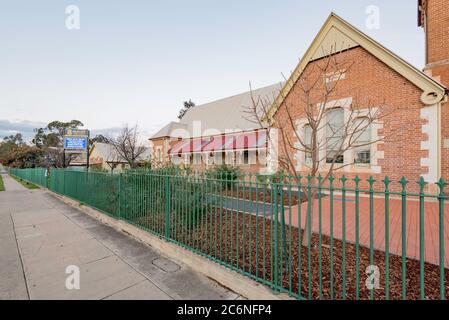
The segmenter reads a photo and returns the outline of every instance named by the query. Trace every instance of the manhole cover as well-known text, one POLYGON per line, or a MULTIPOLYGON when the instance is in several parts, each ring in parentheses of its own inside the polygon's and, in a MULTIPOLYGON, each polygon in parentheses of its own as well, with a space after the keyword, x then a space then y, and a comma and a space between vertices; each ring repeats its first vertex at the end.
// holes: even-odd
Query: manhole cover
POLYGON ((169 272, 174 272, 180 269, 180 266, 170 260, 163 258, 157 258, 152 261, 153 264, 164 271, 169 272))

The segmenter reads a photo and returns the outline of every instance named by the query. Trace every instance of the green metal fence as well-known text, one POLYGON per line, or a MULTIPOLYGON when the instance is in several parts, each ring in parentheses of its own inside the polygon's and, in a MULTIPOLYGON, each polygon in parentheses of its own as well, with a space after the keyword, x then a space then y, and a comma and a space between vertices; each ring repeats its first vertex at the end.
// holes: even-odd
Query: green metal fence
POLYGON ((24 169, 10 168, 9 171, 10 174, 19 178, 27 181, 39 186, 44 187, 48 187, 48 180, 49 176, 48 171, 46 168, 32 168, 24 169))
MULTIPOLYGON (((91 173, 52 169, 48 187, 55 192, 72 198, 132 224, 243 274, 280 292, 286 293, 299 299, 445 299, 449 293, 449 255, 445 249, 449 244, 448 197, 445 193, 445 182, 441 179, 433 188, 422 180, 410 182, 405 179, 392 181, 387 177, 380 181, 341 177, 325 181, 320 177, 268 177, 252 175, 243 175, 239 177, 215 176, 206 173, 128 172, 121 174, 91 173)), ((11 170, 11 173, 35 183, 42 181, 42 169, 33 174, 27 171, 11 170)))

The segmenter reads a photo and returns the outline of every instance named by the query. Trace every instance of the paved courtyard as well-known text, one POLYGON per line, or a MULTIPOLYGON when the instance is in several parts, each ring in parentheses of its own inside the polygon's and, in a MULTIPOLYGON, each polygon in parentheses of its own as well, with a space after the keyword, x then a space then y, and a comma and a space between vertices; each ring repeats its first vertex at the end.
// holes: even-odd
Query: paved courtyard
MULTIPOLYGON (((439 266, 439 203, 434 201, 425 201, 424 206, 424 249, 425 261, 439 266)), ((405 220, 406 230, 406 256, 413 259, 420 259, 420 234, 419 201, 409 200, 406 203, 406 216, 405 220)), ((388 224, 389 228, 389 253, 397 255, 402 255, 402 199, 390 199, 388 224)), ((373 205, 373 229, 374 249, 385 251, 386 227, 385 200, 381 198, 375 198, 373 205)), ((361 246, 370 247, 370 231, 369 196, 360 196, 359 216, 359 242, 361 246)), ((346 224, 345 236, 347 241, 355 243, 356 237, 356 225, 355 202, 354 197, 346 196, 346 224)), ((333 211, 333 236, 338 239, 343 239, 342 218, 342 198, 335 195, 333 211)), ((330 220, 330 204, 329 197, 323 197, 322 202, 322 213, 321 218, 323 235, 331 235, 330 220)), ((445 266, 449 268, 449 204, 444 205, 444 232, 445 266)), ((287 207, 285 213, 286 222, 291 218, 292 226, 298 226, 298 206, 293 206, 290 213, 287 207)), ((312 224, 314 233, 319 231, 318 201, 314 201, 312 224)), ((301 207, 301 226, 305 229, 307 212, 307 203, 303 203, 301 207)))
MULTIPOLYGON (((439 205, 437 201, 424 201, 424 258, 426 262, 439 265, 439 205)), ((415 199, 407 199, 406 204, 405 224, 406 228, 406 254, 408 258, 419 260, 420 256, 420 237, 419 202, 415 199)), ((389 202, 389 253, 396 255, 402 255, 402 200, 397 198, 391 198, 389 202)), ((228 210, 243 212, 255 215, 258 210, 260 216, 270 217, 275 211, 275 205, 249 200, 239 199, 231 197, 220 197, 215 203, 221 203, 222 207, 228 210)), ((385 209, 385 199, 375 196, 373 203, 373 246, 375 250, 385 251, 385 232, 386 228, 385 209)), ((359 242, 361 246, 370 248, 370 216, 369 211, 370 205, 368 196, 360 195, 359 216, 359 242)), ((356 243, 356 227, 355 200, 353 196, 346 195, 346 210, 345 235, 347 242, 356 243)), ((343 202, 341 196, 335 195, 333 205, 333 236, 337 239, 343 239, 342 208, 343 202)), ((330 236, 331 232, 330 223, 330 198, 326 195, 322 200, 321 231, 323 235, 330 236)), ((449 268, 449 203, 444 204, 444 232, 445 266, 449 268)), ((285 222, 298 227, 299 213, 298 206, 284 206, 285 222)), ((313 206, 312 229, 314 233, 319 233, 319 220, 318 199, 313 206)), ((301 229, 306 228, 307 206, 307 201, 301 205, 301 229)), ((282 210, 279 205, 278 211, 282 210)))
POLYGON ((0 193, 0 300, 9 299, 237 299, 241 297, 191 269, 161 256, 149 247, 99 222, 76 209, 65 204, 42 189, 28 190, 7 175, 2 175, 6 191, 0 193), (66 268, 71 265, 79 267, 80 273, 80 289, 69 290, 66 286, 66 279, 71 274, 66 274, 66 268))

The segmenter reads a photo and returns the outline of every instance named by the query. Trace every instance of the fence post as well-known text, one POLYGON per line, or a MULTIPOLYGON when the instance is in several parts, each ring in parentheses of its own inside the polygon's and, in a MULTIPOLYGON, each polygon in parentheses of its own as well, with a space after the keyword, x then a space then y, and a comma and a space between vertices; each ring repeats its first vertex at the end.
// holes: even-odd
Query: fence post
POLYGON ((65 195, 66 195, 66 169, 63 169, 63 190, 62 194, 65 195))
POLYGON ((279 229, 278 231, 279 216, 278 195, 279 187, 277 183, 275 183, 273 187, 274 187, 274 199, 275 209, 274 207, 275 212, 274 229, 274 276, 274 280, 275 290, 278 290, 278 279, 279 273, 278 275, 279 269, 278 271, 279 265, 278 266, 279 261, 278 259, 280 258, 278 256, 279 252, 278 235, 279 229))
POLYGON ((170 237, 170 177, 168 174, 166 177, 166 198, 165 217, 165 236, 168 240, 170 237))
POLYGON ((46 175, 45 180, 47 183, 47 189, 51 190, 51 174, 50 167, 48 167, 45 171, 46 175))
POLYGON ((122 173, 119 174, 118 189, 118 217, 119 221, 121 219, 122 197, 122 173))
POLYGON ((426 183, 423 177, 421 177, 418 182, 419 186, 419 230, 420 234, 419 241, 419 251, 420 273, 419 271, 420 277, 420 299, 425 301, 425 265, 424 261, 425 257, 425 249, 424 244, 425 246, 424 226, 425 208, 424 203, 425 197, 424 188, 426 183))
POLYGON ((439 207, 439 260, 440 274, 440 300, 445 300, 445 287, 444 283, 445 279, 444 280, 445 274, 445 259, 444 236, 445 231, 444 226, 445 221, 444 220, 444 189, 446 185, 445 180, 441 177, 437 184, 440 190, 438 197, 439 207))

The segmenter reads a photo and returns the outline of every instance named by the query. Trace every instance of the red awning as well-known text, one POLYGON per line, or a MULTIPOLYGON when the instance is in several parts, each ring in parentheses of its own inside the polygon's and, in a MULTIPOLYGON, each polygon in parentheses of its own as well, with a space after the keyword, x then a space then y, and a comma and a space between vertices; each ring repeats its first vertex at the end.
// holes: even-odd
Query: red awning
POLYGON ((180 142, 170 149, 169 153, 172 154, 185 153, 189 153, 190 151, 190 140, 186 141, 182 141, 180 142))
POLYGON ((267 144, 267 136, 265 131, 258 132, 223 135, 217 136, 210 138, 203 138, 193 139, 186 141, 182 141, 175 145, 169 152, 171 154, 179 154, 205 152, 213 152, 233 150, 241 150, 261 148, 265 148, 267 144))
POLYGON ((206 139, 197 139, 193 140, 192 145, 192 152, 202 152, 204 151, 204 147, 210 143, 211 143, 212 139, 210 138, 206 139))
POLYGON ((221 136, 216 136, 212 138, 212 141, 203 148, 203 152, 212 152, 222 150, 222 148, 224 141, 224 136, 223 136, 219 135, 221 136))

